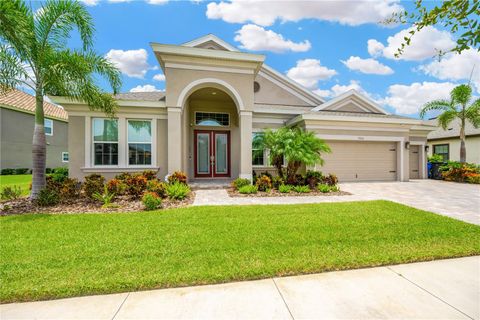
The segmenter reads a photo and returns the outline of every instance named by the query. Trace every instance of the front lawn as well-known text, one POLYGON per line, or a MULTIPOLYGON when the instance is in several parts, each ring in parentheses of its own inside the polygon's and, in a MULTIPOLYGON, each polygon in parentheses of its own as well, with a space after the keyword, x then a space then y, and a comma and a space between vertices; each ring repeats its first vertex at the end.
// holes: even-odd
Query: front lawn
POLYGON ((117 214, 25 215, 0 217, 1 236, 0 247, 1 256, 0 267, 0 301, 5 302, 47 299, 83 295, 223 282, 400 263, 480 254, 480 227, 387 201, 332 203, 304 205, 193 207, 151 212, 117 214))
POLYGON ((32 175, 30 174, 25 174, 23 175, 0 175, 0 190, 7 186, 13 187, 14 186, 19 186, 22 190, 22 195, 25 195, 24 196, 29 194, 29 190, 30 184, 32 180, 32 175))

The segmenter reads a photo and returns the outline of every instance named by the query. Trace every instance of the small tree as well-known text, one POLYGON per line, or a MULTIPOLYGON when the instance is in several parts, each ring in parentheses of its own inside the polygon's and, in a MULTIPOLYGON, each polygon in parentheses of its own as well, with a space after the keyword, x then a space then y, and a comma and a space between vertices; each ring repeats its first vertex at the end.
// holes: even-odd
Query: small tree
POLYGON ((427 112, 434 110, 443 111, 437 118, 439 123, 444 130, 446 130, 449 124, 456 119, 459 119, 460 123, 460 138, 461 142, 460 149, 460 162, 466 162, 465 131, 466 122, 469 121, 477 129, 480 125, 480 99, 475 100, 472 104, 468 105, 472 99, 472 89, 470 85, 463 84, 456 87, 451 91, 450 96, 451 96, 450 100, 437 100, 429 102, 423 106, 420 112, 420 116, 424 118, 427 112))
POLYGON ((46 183, 45 173, 46 165, 46 142, 44 126, 44 95, 58 95, 84 101, 93 109, 103 111, 109 115, 114 115, 117 105, 111 94, 107 94, 95 84, 95 75, 104 76, 116 94, 120 90, 121 84, 120 72, 107 59, 92 52, 94 29, 91 16, 83 5, 77 1, 67 0, 48 1, 35 11, 20 0, 0 1, 0 94, 18 87, 30 87, 35 93, 36 99, 35 122, 32 147, 33 173, 31 198, 35 199, 46 183), (74 27, 78 30, 83 48, 73 50, 65 48, 74 27))

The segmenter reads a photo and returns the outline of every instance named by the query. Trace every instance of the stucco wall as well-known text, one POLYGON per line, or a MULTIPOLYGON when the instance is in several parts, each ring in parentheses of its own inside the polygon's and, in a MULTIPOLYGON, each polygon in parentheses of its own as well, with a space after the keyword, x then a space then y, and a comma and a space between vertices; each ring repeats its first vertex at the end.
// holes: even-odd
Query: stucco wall
POLYGON ((276 104, 280 105, 303 106, 307 106, 308 103, 292 94, 287 91, 278 85, 258 74, 255 79, 260 85, 260 90, 254 94, 255 103, 264 104, 276 104))
MULTIPOLYGON (((1 142, 0 147, 0 168, 32 168, 32 143, 34 127, 34 115, 4 108, 0 108, 0 138, 1 142)), ((67 148, 68 135, 67 130, 67 123, 53 119, 53 136, 46 136, 47 144, 47 159, 46 166, 50 169, 68 165, 62 162, 62 152, 68 151, 67 148)))
MULTIPOLYGON (((433 153, 433 145, 445 144, 449 144, 449 159, 452 161, 460 161, 460 139, 455 138, 453 139, 447 139, 428 141, 429 150, 428 153, 430 157, 433 153)), ((480 136, 473 137, 466 137, 466 162, 480 164, 480 136)))

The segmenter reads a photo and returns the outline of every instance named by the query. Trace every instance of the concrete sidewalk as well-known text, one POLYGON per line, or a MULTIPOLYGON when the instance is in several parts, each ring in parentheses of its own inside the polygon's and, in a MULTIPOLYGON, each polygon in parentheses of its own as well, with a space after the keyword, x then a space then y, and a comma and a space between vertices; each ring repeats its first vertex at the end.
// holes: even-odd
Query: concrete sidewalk
POLYGON ((336 272, 214 285, 158 290, 27 303, 0 305, 0 319, 7 319, 198 319, 310 319, 315 318, 332 319, 349 318, 376 319, 395 318, 424 319, 428 318, 445 319, 480 319, 480 256, 456 259, 336 272))

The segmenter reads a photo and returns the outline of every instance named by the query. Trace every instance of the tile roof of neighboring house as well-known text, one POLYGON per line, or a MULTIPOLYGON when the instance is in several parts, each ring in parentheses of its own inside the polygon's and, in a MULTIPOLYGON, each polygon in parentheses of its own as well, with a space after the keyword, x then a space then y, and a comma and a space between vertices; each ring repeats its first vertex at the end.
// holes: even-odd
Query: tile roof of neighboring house
MULTIPOLYGON (((429 133, 426 139, 435 139, 450 138, 454 138, 459 137, 460 129, 460 120, 456 119, 444 130, 441 126, 436 130, 429 133)), ((471 123, 467 121, 465 128, 465 132, 466 136, 476 135, 480 135, 480 128, 475 128, 471 123)), ((432 121, 436 122, 436 119, 432 120, 432 121)))
MULTIPOLYGON (((35 97, 22 91, 16 89, 4 94, 0 94, 0 107, 4 107, 21 111, 29 113, 35 113, 35 106, 36 102, 35 97)), ((45 117, 50 118, 54 118, 59 120, 68 121, 68 116, 66 111, 60 106, 55 105, 51 103, 44 101, 44 111, 45 117)))
POLYGON ((157 91, 155 92, 136 92, 120 93, 116 95, 115 96, 116 99, 120 100, 124 100, 145 101, 161 101, 165 99, 165 92, 163 91, 157 91))

